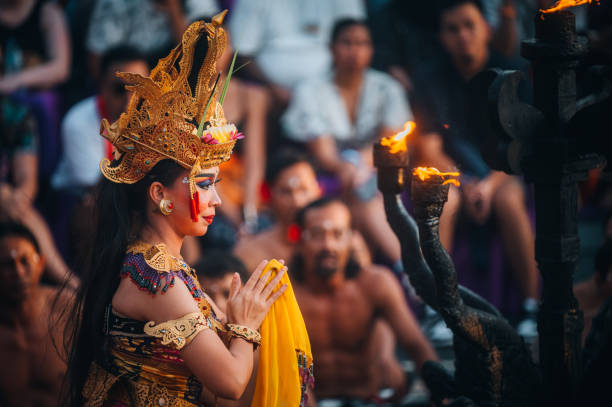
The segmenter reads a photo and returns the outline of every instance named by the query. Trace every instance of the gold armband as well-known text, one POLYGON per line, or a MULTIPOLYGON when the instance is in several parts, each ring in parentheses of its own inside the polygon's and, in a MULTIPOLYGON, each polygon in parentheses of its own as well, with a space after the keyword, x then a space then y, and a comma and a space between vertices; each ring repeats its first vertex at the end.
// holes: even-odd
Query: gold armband
POLYGON ((228 333, 229 338, 241 338, 248 342, 252 343, 256 347, 261 344, 261 336, 259 332, 248 327, 234 324, 227 324, 226 326, 228 333))
POLYGON ((161 338, 162 345, 170 345, 176 349, 179 350, 191 342, 199 332, 208 327, 204 315, 200 312, 194 312, 177 319, 164 322, 156 325, 154 321, 147 322, 144 327, 144 332, 149 335, 157 338, 161 338))

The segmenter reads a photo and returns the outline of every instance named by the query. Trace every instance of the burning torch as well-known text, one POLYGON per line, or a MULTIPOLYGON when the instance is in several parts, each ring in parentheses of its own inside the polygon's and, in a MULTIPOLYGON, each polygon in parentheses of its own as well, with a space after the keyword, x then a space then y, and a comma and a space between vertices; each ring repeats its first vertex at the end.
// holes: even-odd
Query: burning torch
POLYGON ((409 182, 409 154, 407 146, 407 142, 409 137, 413 132, 416 126, 414 122, 409 121, 404 124, 404 129, 393 136, 381 138, 380 143, 375 144, 373 153, 374 163, 378 170, 377 180, 379 190, 384 194, 397 194, 402 192, 409 182))

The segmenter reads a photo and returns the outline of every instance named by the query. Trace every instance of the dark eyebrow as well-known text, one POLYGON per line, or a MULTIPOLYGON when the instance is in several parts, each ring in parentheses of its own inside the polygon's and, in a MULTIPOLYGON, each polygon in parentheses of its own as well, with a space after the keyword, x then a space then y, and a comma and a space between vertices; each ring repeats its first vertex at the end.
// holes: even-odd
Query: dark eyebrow
POLYGON ((198 177, 213 178, 217 175, 213 173, 201 173, 203 174, 199 174, 195 177, 198 177))

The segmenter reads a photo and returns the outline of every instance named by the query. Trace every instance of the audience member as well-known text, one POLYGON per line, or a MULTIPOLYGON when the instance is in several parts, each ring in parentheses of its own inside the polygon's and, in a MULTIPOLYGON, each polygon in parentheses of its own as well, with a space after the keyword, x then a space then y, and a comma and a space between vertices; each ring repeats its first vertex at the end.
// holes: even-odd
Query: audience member
POLYGON ((57 162, 60 150, 59 136, 60 106, 60 96, 52 88, 68 79, 70 67, 70 41, 63 11, 55 2, 48 0, 5 0, 0 3, 0 33, 1 61, 0 95, 10 95, 28 106, 35 117, 39 126, 40 136, 40 146, 39 173, 45 178, 49 176, 57 162))
POLYGON ((354 218, 356 228, 361 231, 371 247, 378 248, 388 262, 395 263, 400 259, 400 246, 386 221, 381 197, 376 188, 375 174, 372 162, 372 144, 384 135, 390 135, 402 129, 405 121, 413 118, 401 86, 388 75, 369 68, 373 51, 368 27, 362 20, 344 19, 336 22, 331 39, 334 68, 332 73, 304 83, 298 87, 288 110, 283 118, 284 127, 290 138, 306 143, 321 169, 337 176, 354 218))
POLYGON ((63 119, 61 128, 63 151, 58 167, 52 177, 52 186, 57 189, 68 189, 72 191, 87 189, 96 185, 101 176, 99 166, 100 161, 105 157, 110 157, 112 153, 111 145, 100 136, 99 124, 103 118, 112 123, 118 119, 120 114, 127 109, 130 93, 125 87, 121 79, 116 76, 116 72, 130 72, 146 76, 149 70, 145 60, 135 48, 124 46, 109 49, 102 57, 100 67, 101 75, 99 85, 98 94, 87 98, 79 102, 68 111, 63 119))
POLYGON ((53 279, 61 282, 69 276, 70 272, 56 248, 50 231, 45 221, 34 207, 33 202, 38 190, 37 173, 38 163, 37 154, 37 134, 36 123, 26 107, 3 96, 0 100, 0 222, 9 220, 22 224, 34 233, 46 258, 48 269, 53 279))
MULTIPOLYGON (((414 88, 414 74, 423 63, 440 57, 441 51, 436 30, 438 18, 439 2, 408 2, 401 0, 392 0, 370 18, 375 48, 374 65, 390 74, 402 84, 406 91, 411 93, 414 88)), ((536 0, 490 0, 483 3, 483 14, 490 26, 492 47, 501 54, 508 57, 517 57, 521 40, 533 37, 533 17, 537 9, 536 0)))
POLYGON ((424 361, 437 359, 434 351, 421 332, 405 301, 400 285, 389 270, 376 266, 360 267, 351 256, 351 217, 348 208, 340 201, 323 198, 308 204, 298 215, 298 223, 302 230, 301 238, 289 268, 295 282, 294 289, 309 332, 317 374, 317 384, 315 391, 317 398, 348 398, 362 400, 370 400, 377 395, 381 387, 380 376, 374 363, 378 350, 373 347, 374 335, 374 322, 380 318, 388 322, 399 342, 420 369, 424 361))
POLYGON ((577 299, 584 318, 584 326, 582 334, 582 340, 583 344, 591 328, 591 324, 593 319, 598 313, 602 306, 608 299, 612 297, 612 238, 608 238, 605 242, 599 249, 595 258, 595 272, 591 278, 574 286, 574 293, 577 299))
POLYGON ((365 17, 365 10, 362 0, 315 0, 301 1, 267 0, 254 1, 248 0, 237 0, 229 24, 235 47, 239 48, 243 60, 253 60, 244 70, 244 75, 269 87, 277 106, 286 106, 290 98, 291 90, 302 80, 319 77, 329 69, 331 64, 328 42, 333 25, 336 20, 347 17, 360 18, 365 17))
POLYGON ((226 313, 226 305, 230 292, 230 287, 233 276, 237 273, 243 283, 247 281, 249 277, 249 273, 242 261, 228 252, 215 250, 204 252, 203 258, 196 264, 195 268, 200 284, 206 293, 221 310, 222 312, 226 313))
POLYGON ((519 324, 519 331, 526 335, 536 335, 535 311, 537 307, 538 287, 538 274, 535 260, 533 231, 526 211, 524 187, 518 179, 490 169, 483 160, 468 117, 469 101, 468 81, 488 67, 508 67, 508 62, 489 49, 490 32, 481 10, 481 4, 475 0, 451 0, 445 2, 440 15, 439 28, 439 37, 448 58, 425 67, 418 77, 413 104, 417 121, 424 135, 419 143, 421 163, 435 166, 443 170, 459 167, 463 175, 461 191, 452 188, 440 222, 440 237, 445 247, 450 250, 459 209, 476 223, 483 223, 493 216, 497 222, 508 260, 519 281, 524 299, 524 310, 529 317, 519 324))
POLYGON ((149 63, 154 63, 161 57, 165 56, 172 45, 179 41, 188 23, 198 16, 215 14, 219 11, 215 0, 134 0, 130 1, 118 0, 96 0, 86 45, 90 54, 90 69, 97 77, 100 56, 111 48, 121 45, 127 45, 135 47, 148 57, 149 63))
POLYGON ((321 193, 314 170, 308 160, 307 156, 293 150, 281 150, 270 159, 267 164, 265 178, 270 194, 269 206, 275 222, 271 227, 253 236, 245 236, 240 239, 234 250, 234 254, 241 259, 249 270, 254 270, 261 260, 274 258, 281 259, 290 259, 293 254, 297 237, 298 231, 295 225, 295 216, 298 211, 309 203, 320 197, 321 193))
MULTIPOLYGON (((32 406, 43 407, 57 407, 66 368, 64 359, 60 354, 63 329, 61 321, 55 314, 54 302, 57 294, 57 289, 40 285, 39 281, 44 268, 45 260, 33 235, 24 227, 15 223, 0 223, 0 404, 4 407, 32 406)), ((67 297, 60 297, 58 305, 63 309, 67 302, 67 297)))

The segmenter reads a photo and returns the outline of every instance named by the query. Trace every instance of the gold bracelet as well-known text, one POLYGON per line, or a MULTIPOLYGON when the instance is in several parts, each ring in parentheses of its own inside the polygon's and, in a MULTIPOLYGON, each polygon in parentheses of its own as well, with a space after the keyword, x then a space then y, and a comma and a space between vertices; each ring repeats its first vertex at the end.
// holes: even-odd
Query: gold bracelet
POLYGON ((226 326, 228 335, 230 339, 235 337, 244 339, 246 341, 252 343, 256 347, 261 344, 261 334, 257 331, 245 326, 227 323, 226 326))

